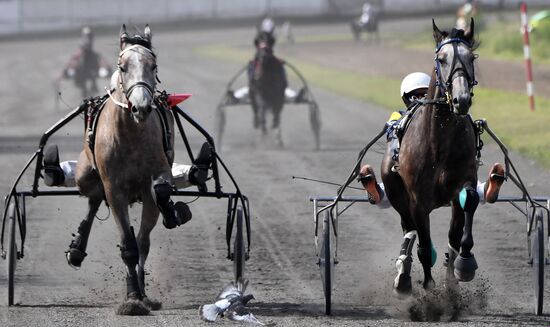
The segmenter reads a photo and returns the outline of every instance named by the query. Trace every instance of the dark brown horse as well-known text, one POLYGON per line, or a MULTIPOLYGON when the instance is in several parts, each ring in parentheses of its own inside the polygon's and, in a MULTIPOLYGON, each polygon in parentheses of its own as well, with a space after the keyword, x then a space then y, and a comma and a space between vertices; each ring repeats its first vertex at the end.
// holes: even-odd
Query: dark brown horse
POLYGON ((266 32, 261 32, 257 38, 257 52, 254 60, 251 65, 249 75, 249 85, 251 104, 253 108, 254 116, 254 127, 261 129, 263 135, 267 134, 267 113, 271 113, 273 117, 271 128, 275 131, 276 140, 280 146, 282 143, 280 123, 280 118, 285 99, 285 90, 287 86, 287 81, 282 61, 277 58, 273 52, 273 40, 271 35, 266 32))
MULTIPOLYGON (((154 104, 157 71, 156 58, 151 45, 151 30, 147 25, 143 34, 129 36, 123 24, 120 36, 120 52, 118 60, 118 71, 114 73, 115 88, 109 92, 110 97, 105 104, 96 123, 95 141, 86 140, 77 165, 76 182, 81 193, 89 198, 89 211, 67 253, 67 259, 71 265, 78 267, 86 255, 85 251, 88 237, 94 218, 99 206, 104 199, 111 209, 120 234, 120 248, 122 260, 127 267, 126 283, 127 287, 127 296, 125 301, 116 311, 120 314, 147 314, 149 310, 160 308, 160 303, 148 299, 145 292, 144 269, 150 246, 150 233, 157 222, 160 211, 163 215, 163 223, 168 228, 172 228, 185 222, 190 216, 185 217, 180 201, 174 205, 170 198, 173 183, 171 169, 174 158, 173 151, 166 151, 163 141, 164 136, 160 114, 150 114, 154 104), (138 200, 143 204, 140 229, 136 239, 130 221, 128 206, 138 200)), ((172 131, 174 121, 171 112, 165 111, 166 122, 172 131)), ((169 148, 173 149, 173 132, 168 140, 169 148)))
POLYGON ((389 148, 382 163, 382 177, 388 198, 401 217, 401 224, 405 235, 400 255, 396 263, 399 272, 394 283, 394 290, 400 294, 410 294, 412 288, 410 273, 412 261, 412 247, 417 235, 419 240, 418 255, 424 271, 424 288, 428 289, 434 286, 431 270, 435 260, 430 233, 430 214, 433 209, 451 204, 452 216, 448 235, 449 245, 448 278, 452 278, 453 273, 459 281, 469 281, 473 279, 477 265, 472 250, 473 245, 472 226, 473 218, 479 199, 476 192, 477 176, 476 145, 476 132, 468 112, 472 102, 473 87, 476 83, 474 69, 474 25, 472 20, 470 33, 466 34, 461 30, 453 29, 450 33, 440 31, 433 21, 433 32, 436 45, 435 65, 427 97, 412 114, 410 124, 402 139, 398 163, 392 159, 393 151, 389 148))

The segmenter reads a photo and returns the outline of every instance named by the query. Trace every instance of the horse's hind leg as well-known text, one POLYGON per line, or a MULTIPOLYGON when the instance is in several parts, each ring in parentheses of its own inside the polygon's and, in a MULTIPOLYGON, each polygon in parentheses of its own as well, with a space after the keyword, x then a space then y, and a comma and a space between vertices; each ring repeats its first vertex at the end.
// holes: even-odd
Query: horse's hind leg
POLYGON ((388 199, 399 214, 401 218, 401 224, 404 236, 399 256, 396 262, 397 274, 393 286, 396 293, 401 296, 407 296, 411 294, 412 290, 412 281, 411 277, 412 263, 412 252, 415 241, 417 237, 416 228, 409 211, 409 201, 401 177, 397 172, 393 172, 392 169, 395 163, 392 157, 393 150, 388 142, 386 153, 382 163, 382 174, 381 176, 385 186, 385 192, 388 199))
POLYGON ((142 216, 140 228, 137 238, 137 243, 139 251, 138 278, 139 285, 144 303, 152 310, 159 310, 163 306, 161 302, 150 299, 146 294, 145 289, 145 263, 149 253, 150 245, 150 233, 158 221, 159 211, 156 207, 148 189, 146 192, 143 192, 143 203, 142 216))
MULTIPOLYGON (((471 281, 475 275, 475 271, 478 267, 474 256, 471 252, 474 243, 472 231, 473 219, 475 211, 479 202, 479 196, 474 188, 466 185, 461 191, 458 200, 453 201, 453 215, 451 227, 449 234, 449 243, 451 247, 457 249, 458 238, 460 237, 460 253, 453 262, 454 264, 454 274, 457 279, 461 281, 471 281), (463 232, 460 231, 461 226, 463 226, 463 232), (459 223, 462 219, 463 224, 459 223)), ((449 258, 449 267, 451 262, 451 256, 454 249, 450 249, 449 258)))
POLYGON ((95 216, 102 201, 102 197, 90 197, 88 200, 89 209, 85 219, 81 221, 76 234, 73 234, 73 238, 66 253, 66 257, 69 265, 79 270, 84 259, 87 255, 86 250, 89 236, 95 216))
POLYGON ((88 160, 84 151, 82 151, 78 163, 75 179, 81 193, 88 197, 88 203, 89 209, 85 219, 81 221, 76 234, 73 234, 73 238, 66 253, 68 264, 77 269, 81 267, 82 262, 87 255, 86 250, 89 236, 95 216, 103 200, 104 194, 102 184, 97 171, 93 169, 88 160))

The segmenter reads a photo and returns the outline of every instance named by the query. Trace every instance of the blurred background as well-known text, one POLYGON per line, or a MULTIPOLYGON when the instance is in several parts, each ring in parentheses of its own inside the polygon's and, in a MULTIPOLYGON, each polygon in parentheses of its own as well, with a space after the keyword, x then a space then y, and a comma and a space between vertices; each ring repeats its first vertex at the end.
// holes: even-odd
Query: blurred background
MULTIPOLYGON (((87 1, 81 0, 0 0, 0 34, 7 34, 34 31, 56 30, 79 27, 85 24, 102 25, 117 24, 122 21, 137 23, 159 23, 204 20, 209 19, 240 20, 244 18, 254 18, 266 14, 283 17, 350 17, 358 14, 366 0, 237 0, 230 1, 222 0, 158 0, 150 7, 151 1, 143 0, 122 0, 118 1, 100 0, 87 1)), ((369 3, 375 6, 386 16, 453 12, 466 1, 460 0, 373 0, 369 3)), ((483 0, 478 2, 484 9, 497 10, 518 9, 520 0, 483 0)), ((531 6, 543 6, 549 3, 544 0, 529 0, 525 2, 531 6)))
MULTIPOLYGON (((411 72, 432 72, 435 46, 432 35, 432 18, 441 29, 468 28, 469 18, 474 17, 477 48, 475 97, 471 113, 474 119, 486 118, 491 128, 511 150, 511 155, 532 194, 550 194, 550 0, 527 0, 536 109, 529 109, 519 0, 155 0, 0 0, 0 167, 0 194, 7 194, 14 178, 34 151, 43 132, 80 103, 84 96, 104 94, 119 54, 119 29, 124 22, 130 31, 142 31, 146 23, 152 27, 153 47, 158 59, 159 90, 194 95, 181 106, 216 137, 217 109, 233 77, 232 92, 247 84, 246 74, 235 76, 255 56, 254 39, 263 19, 271 16, 275 25, 275 55, 294 66, 303 76, 318 103, 321 126, 320 150, 315 149, 307 107, 285 104, 281 118, 283 149, 264 146, 253 126, 250 106, 228 107, 220 152, 245 194, 250 197, 253 215, 254 246, 248 270, 260 308, 254 310, 287 326, 313 326, 336 323, 322 316, 323 295, 315 263, 309 195, 334 195, 336 187, 292 180, 292 175, 339 181, 344 180, 360 149, 380 131, 392 111, 404 108, 399 91, 402 79, 411 72), (91 73, 93 82, 83 89, 77 71, 83 49, 93 49, 98 60, 91 73)), ((44 314, 55 325, 88 319, 89 325, 106 326, 102 318, 114 320, 113 326, 125 325, 111 310, 123 293, 121 281, 112 277, 123 269, 115 244, 117 240, 113 222, 96 222, 90 243, 90 257, 80 274, 68 269, 63 254, 86 206, 85 199, 66 200, 56 199, 29 201, 28 255, 18 268, 16 301, 32 305, 0 309, 0 318, 16 326, 43 326, 44 314)), ((231 274, 231 265, 225 258, 225 203, 201 199, 191 204, 194 218, 189 224, 172 232, 158 227, 153 233, 151 258, 152 296, 165 299, 165 312, 145 318, 152 325, 181 325, 180 314, 192 324, 198 323, 197 307, 212 300, 231 274)), ((395 326, 410 318, 390 297, 401 232, 397 215, 393 210, 380 210, 366 204, 349 209, 341 226, 342 254, 335 293, 336 320, 350 326, 370 324, 363 319, 382 319, 382 325, 395 326)), ((476 251, 482 277, 463 300, 472 304, 468 319, 487 325, 534 323, 532 315, 532 285, 525 255, 524 219, 503 205, 491 205, 478 208, 476 251)), ((59 145, 61 160, 76 160, 82 148, 83 119, 77 118, 49 140, 59 145)), ((444 209, 433 214, 432 230, 441 258, 447 243, 448 214, 444 209)), ((503 161, 501 150, 484 134, 483 165, 478 172, 483 181, 492 162, 503 161)), ((383 141, 364 160, 378 167, 384 147, 383 141)), ((297 91, 305 85, 293 71, 287 70, 291 88, 297 91)), ((190 128, 187 132, 193 149, 198 149, 204 139, 190 128)), ((178 144, 176 162, 188 163, 183 145, 178 144)), ((509 182, 503 186, 503 195, 515 191, 509 182)), ((33 176, 25 176, 20 184, 29 186, 33 176)), ((6 296, 0 286, 0 299, 6 296)))

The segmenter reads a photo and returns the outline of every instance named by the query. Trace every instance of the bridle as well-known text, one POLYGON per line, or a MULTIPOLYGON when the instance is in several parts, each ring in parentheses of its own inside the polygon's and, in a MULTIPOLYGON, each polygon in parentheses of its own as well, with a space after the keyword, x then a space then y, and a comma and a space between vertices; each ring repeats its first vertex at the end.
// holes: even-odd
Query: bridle
MULTIPOLYGON (((148 83, 144 81, 138 81, 128 87, 125 87, 123 76, 124 71, 121 64, 121 60, 124 54, 130 51, 135 51, 139 48, 143 49, 155 59, 157 58, 154 52, 148 48, 142 45, 138 44, 134 44, 122 50, 119 54, 117 66, 118 68, 118 86, 121 90, 123 94, 126 99, 126 103, 123 103, 115 99, 112 95, 111 90, 107 90, 111 100, 119 106, 126 109, 131 109, 131 103, 129 100, 130 95, 136 88, 141 87, 145 89, 149 93, 152 98, 155 92, 155 87, 148 83)), ((160 81, 155 73, 155 77, 158 82, 160 81)))
POLYGON ((473 87, 479 83, 475 79, 475 72, 473 63, 472 65, 472 77, 465 68, 466 66, 462 59, 457 54, 457 43, 463 43, 470 49, 471 45, 469 42, 460 38, 450 38, 440 43, 436 48, 435 55, 436 53, 435 60, 436 64, 435 69, 436 77, 435 86, 441 88, 445 96, 444 101, 442 101, 452 107, 452 82, 454 78, 461 76, 465 77, 468 83, 469 91, 473 96, 473 87), (448 44, 452 44, 454 53, 449 75, 447 80, 443 80, 441 73, 441 67, 437 55, 443 46, 448 44), (457 61, 461 63, 461 67, 457 67, 457 61))

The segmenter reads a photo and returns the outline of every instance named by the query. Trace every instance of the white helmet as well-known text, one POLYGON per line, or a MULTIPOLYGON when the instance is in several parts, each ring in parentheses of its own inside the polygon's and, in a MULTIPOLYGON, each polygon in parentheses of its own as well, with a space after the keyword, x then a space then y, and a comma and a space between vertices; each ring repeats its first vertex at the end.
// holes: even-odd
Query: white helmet
POLYGON ((262 32, 273 33, 275 26, 274 22, 273 21, 270 17, 267 17, 263 19, 260 29, 262 32))
POLYGON ((424 88, 428 88, 430 84, 431 77, 427 74, 422 72, 415 72, 406 76, 402 81, 400 89, 400 96, 402 97, 406 94, 418 89, 424 88))

